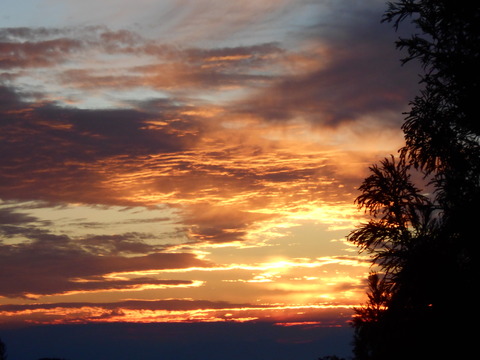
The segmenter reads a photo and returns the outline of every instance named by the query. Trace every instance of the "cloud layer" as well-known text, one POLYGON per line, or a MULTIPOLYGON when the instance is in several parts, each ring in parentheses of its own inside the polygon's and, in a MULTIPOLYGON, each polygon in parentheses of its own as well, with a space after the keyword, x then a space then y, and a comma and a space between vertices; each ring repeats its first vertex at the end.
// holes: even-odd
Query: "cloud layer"
POLYGON ((82 17, 89 5, 67 2, 60 15, 75 10, 83 21, 42 23, 0 28, 0 269, 3 276, 0 280, 0 316, 45 322, 48 314, 57 321, 135 321, 242 320, 267 318, 289 322, 328 317, 324 306, 349 306, 360 300, 361 278, 366 269, 362 258, 352 258, 348 246, 338 240, 360 219, 352 202, 368 164, 397 149, 402 139, 398 125, 415 83, 411 70, 400 68, 392 37, 379 22, 379 1, 368 1, 365 6, 350 2, 270 1, 227 2, 203 1, 195 2, 164 2, 138 9, 125 2, 116 19, 99 4, 96 24, 82 17), (315 245, 312 230, 321 231, 322 245, 315 245), (272 306, 282 296, 291 303, 272 306))

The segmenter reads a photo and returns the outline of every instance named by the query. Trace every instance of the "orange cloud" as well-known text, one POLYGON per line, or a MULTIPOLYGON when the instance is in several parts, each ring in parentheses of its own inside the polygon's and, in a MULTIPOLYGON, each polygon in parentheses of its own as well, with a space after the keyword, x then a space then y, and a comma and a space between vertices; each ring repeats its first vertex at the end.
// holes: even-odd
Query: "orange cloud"
POLYGON ((279 325, 295 324, 329 326, 344 326, 351 317, 353 312, 351 308, 343 306, 321 305, 302 306, 268 305, 231 304, 223 302, 215 302, 188 300, 161 300, 143 301, 132 300, 115 303, 86 303, 18 305, 0 305, 0 320, 7 322, 18 322, 22 321, 39 324, 46 324, 100 322, 128 322, 139 323, 162 322, 230 322, 263 321, 274 322, 279 325))

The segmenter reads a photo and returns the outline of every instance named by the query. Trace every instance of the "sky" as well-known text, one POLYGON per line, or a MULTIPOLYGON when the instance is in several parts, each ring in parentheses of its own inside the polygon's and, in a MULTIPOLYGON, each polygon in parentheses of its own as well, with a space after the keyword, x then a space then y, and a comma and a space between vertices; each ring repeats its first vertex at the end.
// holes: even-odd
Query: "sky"
MULTIPOLYGON (((329 335, 347 331, 353 308, 365 301, 365 282, 370 266, 369 258, 346 240, 346 235, 366 218, 353 202, 370 165, 399 150, 403 141, 400 125, 419 84, 414 67, 400 65, 401 54, 393 45, 399 34, 380 20, 387 6, 383 0, 135 0, 1 0, 0 27, 0 308, 0 337, 19 342, 12 334, 43 329, 81 332, 86 340, 93 329, 111 329, 114 334, 131 333, 132 326, 142 334, 168 330, 194 338, 206 328, 225 343, 225 334, 265 334, 267 325, 272 336, 266 341, 280 349, 287 344, 323 355, 319 338, 332 345, 329 335)), ((9 352, 21 360, 21 345, 9 352)), ((289 359, 288 351, 281 350, 276 358, 289 359)))

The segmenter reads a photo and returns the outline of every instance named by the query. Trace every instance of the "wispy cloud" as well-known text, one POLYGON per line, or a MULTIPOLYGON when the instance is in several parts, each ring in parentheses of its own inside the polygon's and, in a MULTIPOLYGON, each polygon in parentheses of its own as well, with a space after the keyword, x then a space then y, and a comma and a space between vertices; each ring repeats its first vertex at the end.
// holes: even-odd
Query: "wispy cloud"
POLYGON ((343 306, 291 306, 238 304, 200 300, 181 300, 131 300, 113 303, 68 303, 21 305, 0 305, 0 319, 8 321, 13 318, 17 322, 25 321, 38 324, 47 323, 75 323, 98 322, 138 322, 142 323, 157 322, 241 322, 255 320, 274 322, 278 320, 284 321, 278 325, 306 323, 305 311, 309 312, 308 319, 314 318, 318 319, 315 325, 324 327, 345 325, 351 314, 351 310, 343 306))

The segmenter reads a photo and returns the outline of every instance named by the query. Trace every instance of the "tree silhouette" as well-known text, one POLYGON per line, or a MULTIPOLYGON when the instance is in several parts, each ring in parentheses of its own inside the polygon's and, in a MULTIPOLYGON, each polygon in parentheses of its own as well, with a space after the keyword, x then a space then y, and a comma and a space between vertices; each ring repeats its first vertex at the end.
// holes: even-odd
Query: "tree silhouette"
POLYGON ((1 339, 0 340, 0 360, 6 360, 7 358, 6 346, 5 345, 1 339))
MULTIPOLYGON (((467 304, 473 306, 469 293, 476 283, 475 274, 479 256, 474 247, 478 233, 477 222, 480 214, 478 205, 480 201, 480 112, 477 102, 480 85, 480 5, 474 2, 445 0, 406 0, 390 5, 383 20, 393 21, 395 28, 408 17, 412 20, 420 32, 407 39, 399 39, 397 46, 408 50, 408 56, 403 62, 418 59, 426 70, 421 78, 425 88, 412 102, 403 127, 406 143, 401 153, 411 164, 433 178, 436 194, 435 200, 441 210, 439 226, 430 245, 434 249, 429 258, 435 257, 439 259, 436 265, 437 269, 447 269, 436 276, 444 281, 443 287, 437 282, 436 293, 432 305, 438 314, 461 320, 470 317, 467 304), (451 308, 457 308, 456 313, 448 313, 451 308)), ((472 338, 463 328, 470 328, 468 321, 453 321, 448 326, 457 328, 461 338, 472 338)), ((465 340, 459 346, 468 350, 468 344, 465 340)))
POLYGON ((356 359, 370 359, 375 354, 380 352, 377 347, 385 343, 377 340, 382 333, 382 318, 388 305, 390 294, 388 287, 378 273, 372 272, 368 278, 368 302, 362 307, 354 309, 356 314, 352 322, 355 329, 355 333, 353 353, 356 359))
POLYGON ((427 197, 421 194, 421 190, 414 185, 410 178, 409 167, 405 163, 404 159, 397 160, 392 156, 381 161, 379 165, 370 166, 371 175, 365 179, 359 190, 363 193, 355 199, 358 206, 370 214, 372 218, 369 222, 352 232, 348 239, 360 247, 361 251, 366 251, 373 255, 373 262, 381 266, 388 276, 394 276, 403 267, 403 263, 406 259, 405 256, 415 244, 414 240, 424 235, 428 230, 428 226, 434 206, 427 197))
POLYGON ((406 49, 408 54, 401 62, 419 60, 423 67, 420 94, 414 98, 402 128, 405 136, 405 145, 400 151, 400 160, 392 157, 370 167, 371 174, 360 187, 361 194, 355 202, 371 216, 370 221, 353 231, 347 238, 372 256, 372 264, 378 270, 369 277, 368 303, 356 310, 354 349, 356 359, 439 359, 467 357, 474 349, 470 315, 473 305, 470 293, 476 283, 475 274, 478 254, 474 250, 479 215, 480 191, 480 111, 476 103, 480 85, 480 6, 476 2, 445 0, 402 0, 388 5, 383 21, 392 22, 397 30, 404 20, 410 20, 416 27, 417 32, 409 38, 399 38, 397 47, 406 49), (411 179, 411 171, 418 171, 429 180, 434 191, 431 197, 424 196, 411 179))
POLYGON ((404 336, 408 327, 415 327, 423 321, 418 317, 419 309, 427 309, 433 299, 425 291, 425 283, 432 280, 428 275, 431 264, 424 266, 424 249, 432 250, 429 246, 437 225, 434 215, 436 207, 411 180, 410 166, 406 165, 404 159, 397 160, 392 156, 369 168, 373 174, 366 178, 360 188, 362 193, 356 200, 357 204, 371 215, 371 220, 350 233, 348 239, 372 256, 372 264, 379 270, 368 277, 368 302, 362 307, 355 309, 356 315, 352 323, 355 329, 354 352, 357 359, 402 359, 413 350, 407 346, 402 347, 406 352, 401 351, 391 354, 392 347, 400 342, 414 345, 410 336, 404 336))

